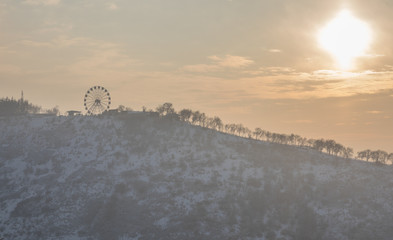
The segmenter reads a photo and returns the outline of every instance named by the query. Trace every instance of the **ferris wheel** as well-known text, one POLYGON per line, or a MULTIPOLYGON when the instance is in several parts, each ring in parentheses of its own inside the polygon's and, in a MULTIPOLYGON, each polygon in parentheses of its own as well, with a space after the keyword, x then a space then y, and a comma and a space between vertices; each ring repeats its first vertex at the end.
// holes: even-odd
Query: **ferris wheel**
POLYGON ((111 102, 111 98, 109 93, 108 90, 101 86, 94 86, 87 90, 87 91, 84 97, 84 105, 86 110, 88 114, 93 115, 97 115, 102 113, 108 110, 110 106, 111 102))

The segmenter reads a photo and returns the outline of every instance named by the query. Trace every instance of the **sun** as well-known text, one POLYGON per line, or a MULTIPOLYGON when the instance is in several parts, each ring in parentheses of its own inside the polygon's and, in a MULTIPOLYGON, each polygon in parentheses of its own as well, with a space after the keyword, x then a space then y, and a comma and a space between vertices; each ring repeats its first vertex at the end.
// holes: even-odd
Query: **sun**
POLYGON ((323 28, 318 32, 318 38, 320 46, 331 54, 335 59, 339 67, 346 70, 353 68, 353 60, 357 57, 365 55, 365 54, 369 47, 372 39, 372 35, 371 30, 368 24, 352 16, 351 12, 347 10, 343 10, 323 28))

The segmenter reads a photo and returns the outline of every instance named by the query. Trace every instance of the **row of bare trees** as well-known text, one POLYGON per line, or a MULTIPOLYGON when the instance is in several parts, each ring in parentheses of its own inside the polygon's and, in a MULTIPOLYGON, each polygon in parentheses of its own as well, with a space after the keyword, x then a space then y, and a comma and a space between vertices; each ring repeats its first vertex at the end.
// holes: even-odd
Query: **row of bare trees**
MULTIPOLYGON (((195 125, 243 137, 252 138, 256 140, 262 140, 275 143, 305 147, 311 148, 321 152, 336 156, 340 156, 345 158, 349 158, 353 157, 354 153, 353 149, 349 147, 346 147, 332 139, 308 139, 295 134, 284 134, 274 133, 258 128, 253 131, 241 124, 224 124, 220 118, 216 116, 211 118, 204 113, 199 111, 194 111, 190 109, 183 109, 177 113, 171 103, 164 103, 156 108, 156 109, 160 116, 180 120, 195 125)), ((368 149, 357 153, 356 158, 367 161, 373 161, 382 164, 386 164, 388 161, 393 162, 393 153, 389 154, 385 151, 380 150, 372 151, 368 149)))
POLYGON ((212 129, 234 135, 250 138, 257 140, 263 140, 268 142, 312 148, 319 151, 327 153, 331 155, 340 156, 347 158, 351 158, 353 155, 353 149, 342 145, 342 144, 337 143, 333 140, 315 139, 309 139, 293 134, 284 134, 274 133, 258 128, 253 131, 241 124, 224 124, 220 118, 216 116, 211 118, 204 113, 199 111, 194 111, 190 109, 183 109, 177 113, 175 110, 172 103, 165 103, 155 108, 161 117, 162 117, 180 120, 191 124, 212 129))
POLYGON ((177 113, 174 108, 172 104, 173 103, 164 103, 156 108, 157 111, 161 117, 176 119, 180 120, 196 125, 212 129, 219 131, 223 131, 224 124, 223 123, 219 117, 209 117, 204 113, 197 111, 193 111, 190 109, 184 109, 180 111, 177 113))
POLYGON ((326 140, 323 139, 313 140, 313 148, 319 151, 324 151, 330 155, 341 156, 345 158, 351 158, 353 155, 353 149, 349 147, 346 147, 339 143, 335 142, 335 141, 330 139, 326 140))
POLYGON ((328 154, 337 156, 341 156, 345 158, 351 158, 353 155, 353 149, 349 147, 346 147, 341 144, 334 141, 330 139, 326 140, 322 139, 309 139, 293 134, 288 135, 286 134, 282 134, 272 133, 268 131, 263 130, 257 127, 253 133, 255 139, 260 140, 264 140, 277 143, 312 148, 319 151, 328 153, 328 154))
POLYGON ((372 160, 376 163, 382 164, 386 164, 388 160, 389 161, 393 162, 393 153, 390 153, 390 154, 385 151, 381 150, 377 150, 373 151, 369 149, 365 150, 364 150, 357 153, 357 158, 364 160, 368 162, 368 161, 372 160))

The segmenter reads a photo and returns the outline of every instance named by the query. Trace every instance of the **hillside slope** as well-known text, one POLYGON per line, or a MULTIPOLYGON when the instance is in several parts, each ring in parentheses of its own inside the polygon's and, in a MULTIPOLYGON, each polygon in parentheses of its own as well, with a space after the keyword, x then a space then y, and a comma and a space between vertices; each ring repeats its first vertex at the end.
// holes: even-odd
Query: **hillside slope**
POLYGON ((81 116, 73 117, 18 118, 0 119, 0 239, 336 239, 390 239, 393 234, 393 168, 387 166, 383 167, 359 161, 336 158, 311 150, 241 138, 178 122, 135 114, 92 117, 81 116))

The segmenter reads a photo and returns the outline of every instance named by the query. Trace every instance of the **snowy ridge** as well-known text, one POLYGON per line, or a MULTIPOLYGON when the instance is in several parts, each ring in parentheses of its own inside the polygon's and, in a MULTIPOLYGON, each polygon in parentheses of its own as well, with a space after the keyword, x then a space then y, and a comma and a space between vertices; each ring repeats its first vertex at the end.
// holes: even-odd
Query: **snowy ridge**
POLYGON ((116 116, 89 117, 85 116, 70 117, 12 118, 0 119, 0 239, 336 239, 391 239, 393 232, 391 225, 393 218, 393 168, 377 166, 369 163, 332 157, 312 150, 245 139, 176 121, 148 116, 123 114, 116 116))

